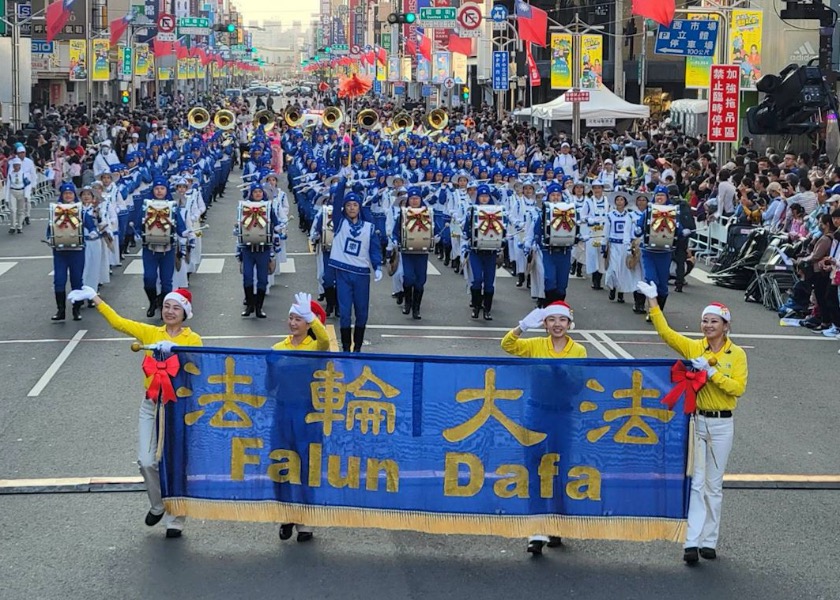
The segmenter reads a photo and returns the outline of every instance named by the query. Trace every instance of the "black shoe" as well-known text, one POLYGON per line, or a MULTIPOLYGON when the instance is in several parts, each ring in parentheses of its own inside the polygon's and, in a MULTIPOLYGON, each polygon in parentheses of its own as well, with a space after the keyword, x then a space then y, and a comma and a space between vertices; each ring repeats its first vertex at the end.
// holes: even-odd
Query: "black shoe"
POLYGON ((154 318, 157 306, 157 296, 156 289, 152 288, 145 288, 146 295, 149 301, 149 306, 145 315, 149 318, 154 318))
POLYGON ((402 305, 404 300, 405 294, 404 292, 399 292, 394 295, 394 296, 396 300, 396 304, 398 305, 402 305))
POLYGON ((16 231, 17 234, 22 234, 22 229, 20 228, 19 227, 16 231))
POLYGON ((523 287, 523 286, 525 282, 525 273, 521 273, 517 275, 518 281, 517 279, 516 287, 523 287))
POLYGON ((166 538, 180 538, 182 535, 182 531, 179 529, 170 528, 166 530, 166 538))
POLYGON ((150 527, 155 526, 163 517, 165 513, 161 513, 157 515, 149 511, 145 518, 145 524, 150 527))
POLYGON ((485 293, 483 296, 483 316, 484 320, 489 321, 493 320, 491 313, 492 306, 494 294, 492 293, 485 293))
POLYGON ((360 353, 363 346, 366 327, 357 325, 353 329, 353 342, 354 346, 353 351, 356 353, 360 353))
POLYGON ((696 564, 699 560, 699 555, 697 547, 684 548, 684 554, 683 559, 687 564, 691 565, 696 564))
POLYGON ((9 229, 9 234, 14 234, 16 233, 16 229, 13 227, 9 229))
POLYGON ((57 307, 57 311, 55 315, 51 317, 51 321, 64 321, 66 317, 66 296, 64 292, 55 292, 55 298, 57 307))
POLYGON ((82 302, 74 302, 72 305, 72 315, 73 321, 81 321, 82 319, 81 313, 81 309, 84 303, 82 302))
POLYGON ((314 536, 312 532, 298 532, 296 539, 297 542, 307 542, 312 540, 314 536))
POLYGON ((616 290, 614 289, 610 289, 609 294, 609 299, 610 301, 614 301, 616 298, 616 290))
POLYGON ((413 289, 412 298, 412 304, 411 308, 412 314, 412 318, 415 320, 421 320, 420 312, 420 308, 422 301, 423 294, 423 290, 413 289))
POLYGON ((242 317, 248 317, 252 315, 254 311, 255 305, 255 299, 253 290, 249 285, 244 287, 245 300, 245 304, 246 308, 241 314, 242 317))
POLYGON ((413 287, 408 286, 404 286, 403 290, 404 299, 404 303, 401 310, 402 314, 407 315, 411 312, 413 299, 413 287))
POLYGON ((617 296, 617 303, 625 303, 624 294, 622 293, 618 293, 617 296))
POLYGON ((264 300, 265 300, 266 290, 258 290, 255 297, 255 313, 257 318, 262 319, 268 318, 266 314, 263 310, 264 300))
POLYGON ((449 252, 446 252, 444 256, 444 266, 449 266, 451 261, 451 257, 449 252))
POLYGON ((542 550, 545 545, 545 542, 538 540, 529 541, 527 548, 527 552, 536 555, 542 555, 542 550))
MULTIPOLYGON (((29 218, 28 216, 24 218, 23 224, 27 226, 30 225, 30 216, 29 218)), ((18 231, 20 231, 19 229, 18 231)))
POLYGON ((289 523, 285 523, 280 525, 279 532, 279 538, 284 541, 288 540, 292 537, 294 526, 294 524, 289 523))
POLYGON ((676 283, 675 286, 675 292, 680 293, 684 292, 683 291, 683 283, 676 283))
POLYGON ((716 550, 712 548, 700 548, 699 553, 700 557, 707 560, 716 560, 716 550))
POLYGON ((562 546, 562 538, 558 536, 549 536, 549 541, 546 545, 550 548, 554 548, 562 546))
POLYGON ((352 329, 348 327, 349 328, 340 328, 340 335, 342 347, 342 352, 350 352, 351 350, 352 329))

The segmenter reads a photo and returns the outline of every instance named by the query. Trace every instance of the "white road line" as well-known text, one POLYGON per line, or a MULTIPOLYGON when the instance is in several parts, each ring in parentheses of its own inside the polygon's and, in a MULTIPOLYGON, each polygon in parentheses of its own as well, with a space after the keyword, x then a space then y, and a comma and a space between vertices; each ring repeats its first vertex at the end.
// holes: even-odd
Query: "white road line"
POLYGON ((496 271, 496 278, 512 278, 513 276, 511 273, 502 267, 498 267, 496 271))
POLYGON ((0 261, 10 261, 33 260, 45 260, 53 258, 52 254, 48 255, 26 256, 12 256, 0 257, 0 261))
POLYGON ((279 263, 278 268, 279 273, 285 273, 289 274, 296 273, 296 266, 294 258, 288 258, 285 263, 279 263))
POLYGON ((576 332, 580 335, 586 340, 590 342, 593 346, 607 358, 610 359, 616 359, 617 357, 600 342, 592 333, 586 332, 576 332))
POLYGON ((706 272, 699 268, 695 268, 687 275, 703 283, 714 285, 714 281, 706 272))
POLYGON ((427 274, 429 275, 433 275, 437 276, 441 275, 441 272, 436 268, 432 262, 429 262, 427 266, 427 274))
POLYGON ((142 259, 137 259, 132 261, 124 268, 123 273, 125 275, 143 275, 143 263, 142 259))
POLYGON ((594 334, 601 338, 619 357, 627 359, 634 359, 633 355, 628 352, 622 348, 620 344, 602 332, 594 334))
MULTIPOLYGON (((234 257, 238 256, 234 253, 204 253, 203 251, 202 256, 205 257, 221 258, 234 257)), ((303 256, 315 256, 315 253, 307 252, 287 252, 286 256, 292 257, 303 256)))
POLYGON ((38 397, 73 351, 87 332, 87 330, 79 330, 68 343, 62 351, 49 367, 32 389, 27 394, 28 397, 38 397))
POLYGON ((0 262, 0 275, 2 275, 7 272, 14 267, 17 263, 18 262, 0 262))
POLYGON ((206 258, 202 257, 201 263, 200 263, 196 272, 198 274, 217 274, 222 273, 225 263, 225 258, 206 258))

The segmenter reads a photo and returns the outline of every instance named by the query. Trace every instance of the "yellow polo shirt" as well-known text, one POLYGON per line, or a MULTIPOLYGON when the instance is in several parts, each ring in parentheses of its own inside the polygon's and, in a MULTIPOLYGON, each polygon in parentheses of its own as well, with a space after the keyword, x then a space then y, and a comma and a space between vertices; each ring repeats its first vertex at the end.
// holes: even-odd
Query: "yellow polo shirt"
POLYGON ((567 336, 567 342, 562 351, 556 352, 553 347, 550 336, 535 338, 522 339, 511 330, 504 337, 501 342, 502 349, 509 354, 527 358, 556 358, 560 359, 587 358, 586 349, 571 338, 567 336))
POLYGON ((272 349, 283 351, 330 351, 330 341, 329 336, 325 327, 317 317, 309 325, 316 339, 313 340, 312 337, 307 335, 301 343, 297 346, 292 344, 292 336, 290 335, 280 342, 271 347, 272 349))
POLYGON ((697 394, 697 409, 710 411, 735 410, 738 398, 745 392, 748 378, 748 367, 746 354, 742 348, 736 345, 728 338, 719 352, 712 352, 705 338, 697 339, 688 338, 671 329, 659 307, 654 306, 650 311, 651 320, 659 336, 673 349, 684 358, 691 360, 702 356, 710 360, 714 358, 717 362, 714 366, 716 372, 697 394))

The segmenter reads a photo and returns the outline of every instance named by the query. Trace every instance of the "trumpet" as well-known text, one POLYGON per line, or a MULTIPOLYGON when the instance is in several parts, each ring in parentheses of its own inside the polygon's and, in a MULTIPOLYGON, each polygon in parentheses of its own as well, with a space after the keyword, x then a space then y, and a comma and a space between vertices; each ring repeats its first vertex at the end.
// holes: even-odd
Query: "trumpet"
POLYGON ((274 112, 268 109, 264 109, 257 112, 254 117, 253 122, 254 129, 262 125, 266 133, 272 130, 276 124, 276 116, 274 112))
POLYGON ((189 124, 192 128, 200 130, 205 128, 210 123, 211 117, 209 112, 204 107, 195 107, 189 111, 187 116, 189 124))
POLYGON ((380 117, 377 111, 373 109, 364 109, 357 115, 357 123, 360 128, 367 130, 373 129, 379 121, 380 117))
POLYGON ((216 111, 213 118, 213 122, 218 129, 225 131, 233 129, 236 125, 236 115, 231 111, 226 109, 223 109, 216 111))
POLYGON ((338 129, 343 122, 344 116, 341 110, 336 107, 329 107, 324 110, 322 117, 322 121, 325 126, 332 129, 338 129))

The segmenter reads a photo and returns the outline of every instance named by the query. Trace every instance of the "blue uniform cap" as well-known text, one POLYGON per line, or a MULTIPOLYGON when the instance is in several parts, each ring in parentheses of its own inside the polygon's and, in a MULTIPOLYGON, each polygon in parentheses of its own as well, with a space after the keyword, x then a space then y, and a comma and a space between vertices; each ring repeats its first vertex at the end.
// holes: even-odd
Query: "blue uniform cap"
POLYGON ((479 185, 476 191, 477 196, 486 195, 491 195, 491 190, 489 186, 485 184, 481 184, 483 185, 479 185))
POLYGON ((562 195, 563 189, 561 185, 556 183, 551 183, 553 184, 548 185, 546 189, 546 194, 549 195, 553 193, 561 193, 562 195))

